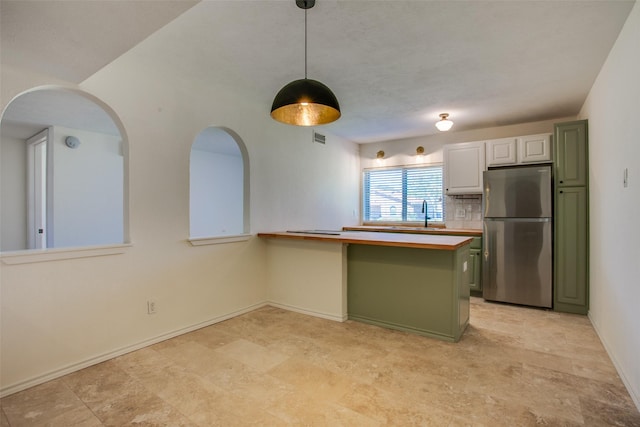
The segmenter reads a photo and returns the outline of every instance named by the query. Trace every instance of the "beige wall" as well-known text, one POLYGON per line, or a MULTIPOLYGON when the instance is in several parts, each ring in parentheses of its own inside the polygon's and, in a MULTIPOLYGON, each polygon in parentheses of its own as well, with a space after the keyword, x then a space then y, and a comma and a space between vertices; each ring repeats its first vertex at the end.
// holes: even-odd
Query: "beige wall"
POLYGON ((276 306, 303 313, 338 321, 347 320, 347 245, 342 243, 305 241, 282 239, 269 239, 267 253, 267 276, 268 284, 269 300, 276 302, 276 306))
POLYGON ((640 36, 640 4, 636 3, 627 21, 597 78, 580 113, 580 118, 589 119, 590 195, 590 317, 636 404, 640 409, 640 318, 638 312, 640 305, 640 264, 639 259, 640 225, 640 122, 640 58, 638 47, 640 36), (627 168, 629 180, 628 188, 623 186, 623 172, 627 168))

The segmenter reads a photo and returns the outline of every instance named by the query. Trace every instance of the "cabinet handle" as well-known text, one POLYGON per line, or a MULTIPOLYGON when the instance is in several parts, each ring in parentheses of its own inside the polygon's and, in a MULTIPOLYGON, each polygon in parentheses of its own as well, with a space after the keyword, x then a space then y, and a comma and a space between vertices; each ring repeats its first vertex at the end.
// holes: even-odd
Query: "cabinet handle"
POLYGON ((564 191, 560 190, 559 193, 562 194, 563 192, 564 191))
POLYGON ((559 183, 562 184, 563 182, 564 181, 560 180, 559 183))

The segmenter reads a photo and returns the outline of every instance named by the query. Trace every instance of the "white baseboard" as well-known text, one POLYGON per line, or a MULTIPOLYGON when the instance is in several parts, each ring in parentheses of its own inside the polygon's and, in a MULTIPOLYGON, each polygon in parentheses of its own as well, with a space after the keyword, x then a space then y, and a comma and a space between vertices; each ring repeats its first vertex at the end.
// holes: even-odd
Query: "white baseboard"
POLYGON ((5 387, 0 388, 0 397, 4 397, 26 389, 46 382, 111 359, 169 339, 187 333, 221 322, 271 304, 265 301, 247 307, 218 317, 183 328, 172 331, 138 343, 124 347, 72 364, 63 367, 5 387))
POLYGON ((285 304, 278 303, 273 301, 267 301, 266 304, 272 306, 295 312, 312 316, 326 319, 334 321, 343 322, 347 320, 347 315, 337 315, 333 314, 314 311, 313 310, 303 309, 298 307, 285 304))
POLYGON ((611 347, 600 331, 598 325, 591 316, 591 314, 589 311, 588 317, 597 334, 612 362, 617 372, 630 395, 636 406, 640 412, 640 394, 635 391, 632 385, 621 366, 616 359, 615 354, 612 350, 611 347))

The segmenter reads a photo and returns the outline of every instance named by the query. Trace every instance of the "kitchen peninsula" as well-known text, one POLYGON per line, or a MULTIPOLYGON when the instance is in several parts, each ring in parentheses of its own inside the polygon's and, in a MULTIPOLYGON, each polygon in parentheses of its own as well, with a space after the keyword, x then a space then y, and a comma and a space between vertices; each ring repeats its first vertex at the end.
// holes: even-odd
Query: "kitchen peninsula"
POLYGON ((463 236, 390 233, 382 232, 305 230, 292 232, 258 233, 259 237, 267 239, 267 254, 269 290, 269 299, 276 306, 340 321, 350 319, 424 335, 448 341, 458 341, 468 324, 469 314, 468 260, 471 237, 463 236))
POLYGON ((393 226, 385 226, 377 225, 375 226, 359 226, 343 227, 343 231, 360 231, 383 232, 419 234, 444 235, 466 236, 473 237, 482 237, 482 229, 462 229, 439 227, 429 227, 393 226))

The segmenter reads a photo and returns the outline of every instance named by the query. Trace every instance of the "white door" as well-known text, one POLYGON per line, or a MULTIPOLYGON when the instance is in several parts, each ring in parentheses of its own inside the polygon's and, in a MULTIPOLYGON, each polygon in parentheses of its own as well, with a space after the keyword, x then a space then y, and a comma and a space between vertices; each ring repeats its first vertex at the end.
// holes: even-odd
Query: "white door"
POLYGON ((43 249, 47 247, 47 208, 47 153, 48 129, 46 129, 27 140, 27 155, 28 163, 27 167, 28 181, 28 193, 27 197, 28 203, 28 228, 27 232, 29 249, 43 249))

